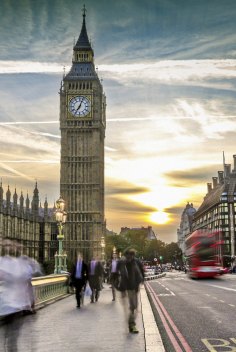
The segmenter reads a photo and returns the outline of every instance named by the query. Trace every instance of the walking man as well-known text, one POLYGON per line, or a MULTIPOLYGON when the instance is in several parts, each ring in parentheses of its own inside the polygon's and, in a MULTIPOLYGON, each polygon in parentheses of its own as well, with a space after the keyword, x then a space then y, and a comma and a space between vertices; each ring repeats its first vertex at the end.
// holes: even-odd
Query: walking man
POLYGON ((113 253, 112 260, 110 266, 110 282, 112 290, 112 301, 115 301, 116 297, 116 288, 115 290, 116 281, 118 280, 118 276, 117 265, 118 264, 117 255, 116 253, 113 253))
POLYGON ((88 269, 87 265, 83 260, 82 254, 80 253, 78 253, 77 260, 72 270, 71 275, 72 284, 75 288, 76 290, 76 294, 77 308, 79 309, 81 305, 81 300, 82 290, 85 286, 88 279, 88 269))
POLYGON ((128 324, 130 333, 137 333, 139 332, 136 326, 136 318, 138 303, 138 296, 139 288, 140 284, 144 281, 144 273, 142 265, 140 261, 135 258, 136 251, 133 249, 127 249, 124 253, 126 259, 119 261, 117 269, 120 273, 121 277, 120 278, 120 286, 122 293, 122 298, 128 296, 129 307, 129 311, 128 324))
POLYGON ((89 281, 90 287, 92 291, 91 299, 91 303, 97 302, 102 288, 103 268, 103 267, 100 261, 93 258, 90 263, 89 268, 89 281))

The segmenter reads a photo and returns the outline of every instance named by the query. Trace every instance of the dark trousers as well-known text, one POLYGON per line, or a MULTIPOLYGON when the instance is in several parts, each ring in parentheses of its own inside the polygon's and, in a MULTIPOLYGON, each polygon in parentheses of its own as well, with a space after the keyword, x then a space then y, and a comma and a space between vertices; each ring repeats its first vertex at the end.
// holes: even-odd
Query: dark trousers
POLYGON ((24 312, 17 312, 19 313, 14 313, 7 316, 2 320, 3 327, 3 337, 0 342, 0 351, 17 352, 18 350, 18 338, 20 334, 20 331, 23 325, 24 321, 24 319, 22 319, 23 313, 24 312))
POLYGON ((102 277, 100 276, 94 275, 90 275, 89 280, 90 287, 92 291, 91 300, 91 302, 98 301, 99 296, 100 294, 102 282, 102 277))
POLYGON ((110 280, 112 291, 112 296, 114 301, 116 297, 116 291, 115 287, 117 280, 118 282, 119 277, 118 273, 114 272, 114 273, 111 272, 110 276, 110 280))
POLYGON ((81 301, 81 292, 83 288, 85 285, 85 284, 84 280, 80 279, 75 279, 74 284, 74 286, 76 290, 76 296, 77 306, 80 307, 81 301))

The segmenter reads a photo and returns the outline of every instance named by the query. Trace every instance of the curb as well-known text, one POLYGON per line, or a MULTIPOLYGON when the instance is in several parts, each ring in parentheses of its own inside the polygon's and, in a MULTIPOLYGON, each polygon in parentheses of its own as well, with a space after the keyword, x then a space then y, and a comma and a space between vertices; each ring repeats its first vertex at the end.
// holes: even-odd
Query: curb
POLYGON ((144 279, 145 281, 152 280, 166 276, 166 273, 161 273, 163 274, 154 275, 146 276, 144 279))
POLYGON ((146 348, 145 351, 148 352, 165 352, 165 351, 161 336, 154 317, 153 312, 147 295, 146 288, 141 286, 140 290, 141 306, 143 322, 144 330, 144 335, 146 348))

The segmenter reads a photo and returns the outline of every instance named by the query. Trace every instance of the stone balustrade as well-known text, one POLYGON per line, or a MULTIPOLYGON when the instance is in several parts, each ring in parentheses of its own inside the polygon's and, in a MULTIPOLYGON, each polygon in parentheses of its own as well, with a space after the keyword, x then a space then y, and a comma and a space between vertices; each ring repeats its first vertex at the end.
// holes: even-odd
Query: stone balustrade
POLYGON ((32 283, 34 291, 35 297, 35 307, 38 308, 42 307, 55 301, 59 299, 61 299, 69 295, 70 295, 69 284, 68 286, 69 281, 69 277, 66 273, 61 275, 53 275, 45 276, 34 278, 32 279, 32 283))

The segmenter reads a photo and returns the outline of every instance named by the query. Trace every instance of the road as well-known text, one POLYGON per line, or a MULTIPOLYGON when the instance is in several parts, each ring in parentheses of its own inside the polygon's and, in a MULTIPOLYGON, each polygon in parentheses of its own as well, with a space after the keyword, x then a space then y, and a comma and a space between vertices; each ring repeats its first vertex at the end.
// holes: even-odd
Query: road
POLYGON ((192 352, 225 352, 231 351, 236 352, 236 275, 229 274, 212 279, 198 280, 189 279, 183 272, 172 272, 157 280, 147 282, 147 287, 157 323, 167 352, 192 352))

